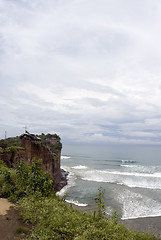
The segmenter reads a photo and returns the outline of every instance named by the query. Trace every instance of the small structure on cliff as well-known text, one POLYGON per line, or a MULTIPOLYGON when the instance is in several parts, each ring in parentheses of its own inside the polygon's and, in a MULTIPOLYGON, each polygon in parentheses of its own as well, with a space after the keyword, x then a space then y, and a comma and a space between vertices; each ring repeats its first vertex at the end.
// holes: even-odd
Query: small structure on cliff
POLYGON ((40 142, 41 140, 42 139, 36 136, 37 135, 32 134, 27 131, 25 131, 25 133, 20 136, 20 138, 21 140, 26 139, 32 141, 36 141, 40 142))

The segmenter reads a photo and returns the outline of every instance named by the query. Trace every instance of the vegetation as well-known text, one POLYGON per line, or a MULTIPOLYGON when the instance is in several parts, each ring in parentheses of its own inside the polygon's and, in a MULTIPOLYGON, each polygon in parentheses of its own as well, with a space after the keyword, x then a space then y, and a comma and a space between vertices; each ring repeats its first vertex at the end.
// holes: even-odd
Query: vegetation
POLYGON ((8 138, 5 140, 7 144, 8 147, 13 146, 20 146, 21 145, 21 141, 19 136, 15 136, 17 137, 8 138))
POLYGON ((49 133, 46 135, 42 133, 41 135, 36 135, 40 138, 41 138, 42 143, 46 146, 53 152, 57 151, 62 149, 62 145, 60 141, 61 140, 59 136, 56 134, 49 134, 49 133))
MULTIPOLYGON (((96 201, 98 211, 97 216, 101 218, 101 217, 105 217, 106 215, 106 207, 104 199, 103 200, 105 191, 101 186, 98 190, 99 192, 95 199, 95 203, 96 201)), ((94 216, 96 213, 97 212, 94 212, 94 216)))
MULTIPOLYGON (((45 135, 45 134, 42 133, 41 135, 37 135, 41 140, 42 144, 43 144, 49 148, 50 150, 54 152, 54 151, 61 150, 62 146, 61 142, 59 141, 61 140, 59 136, 56 134, 49 134, 49 133, 45 135)), ((4 140, 5 139, 0 140, 0 147, 4 149, 9 147, 13 147, 15 146, 20 147, 21 145, 21 141, 19 136, 16 137, 8 138, 4 140)))
POLYGON ((8 152, 12 153, 11 154, 11 158, 10 160, 11 164, 11 167, 13 167, 13 164, 15 155, 19 149, 23 149, 23 148, 16 146, 12 146, 7 148, 8 152))
POLYGON ((28 166, 27 164, 23 163, 19 163, 17 164, 15 169, 13 169, 7 168, 5 164, 1 161, 0 162, 0 197, 5 197, 14 202, 24 197, 32 195, 36 193, 37 192, 41 193, 42 196, 47 196, 53 194, 53 181, 50 177, 48 173, 44 172, 41 168, 40 164, 41 160, 33 160, 32 165, 33 166, 28 166))
POLYGON ((5 151, 3 149, 0 149, 0 154, 1 154, 5 151))
POLYGON ((26 234, 27 233, 27 229, 22 227, 20 227, 16 229, 16 233, 19 234, 26 234))
MULTIPOLYGON (((129 230, 123 225, 118 224, 114 219, 106 219, 104 215, 105 206, 103 200, 102 200, 104 193, 101 188, 96 198, 96 201, 98 205, 98 210, 97 214, 91 215, 81 211, 75 210, 70 206, 63 202, 60 198, 56 196, 52 188, 53 184, 53 181, 48 174, 42 171, 40 167, 40 161, 33 160, 32 166, 28 166, 24 163, 18 164, 15 169, 8 169, 2 161, 0 163, 0 197, 7 197, 11 200, 17 202, 17 208, 21 210, 22 218, 27 222, 33 225, 33 229, 30 235, 25 239, 36 240, 36 239, 43 240, 84 240, 153 240, 158 239, 151 234, 142 234, 137 232, 133 232, 129 230)), ((22 229, 18 229, 17 232, 24 232, 22 229)))
POLYGON ((4 140, 0 140, 0 147, 2 148, 6 148, 7 146, 7 142, 4 140))

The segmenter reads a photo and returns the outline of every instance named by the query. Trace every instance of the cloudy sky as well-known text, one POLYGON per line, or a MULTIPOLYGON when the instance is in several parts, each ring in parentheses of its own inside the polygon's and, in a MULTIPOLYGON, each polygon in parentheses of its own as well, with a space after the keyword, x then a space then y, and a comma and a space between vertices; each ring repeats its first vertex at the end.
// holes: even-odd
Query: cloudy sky
POLYGON ((116 144, 161 144, 161 9, 161 0, 154 0, 46 0, 0 0, 0 138, 4 138, 5 130, 8 136, 15 136, 23 133, 25 125, 31 133, 45 133, 50 132, 59 134, 63 142, 74 142, 116 144))

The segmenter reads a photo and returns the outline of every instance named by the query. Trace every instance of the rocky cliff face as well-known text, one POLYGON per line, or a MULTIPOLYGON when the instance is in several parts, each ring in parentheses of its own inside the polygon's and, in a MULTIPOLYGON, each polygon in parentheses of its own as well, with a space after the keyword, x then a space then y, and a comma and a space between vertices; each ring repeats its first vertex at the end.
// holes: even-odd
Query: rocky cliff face
POLYGON ((21 141, 21 148, 17 148, 16 151, 2 151, 4 152, 0 154, 0 159, 1 159, 6 163, 8 167, 13 167, 16 163, 25 161, 29 164, 31 164, 33 158, 42 160, 41 165, 43 170, 48 172, 53 179, 54 177, 55 183, 55 188, 56 190, 60 190, 67 183, 65 178, 63 176, 60 168, 61 150, 60 138, 52 138, 52 135, 48 135, 50 139, 44 135, 43 134, 43 139, 40 138, 34 135, 27 132, 21 136, 20 135, 21 141), (50 149, 53 148, 52 150, 50 149))

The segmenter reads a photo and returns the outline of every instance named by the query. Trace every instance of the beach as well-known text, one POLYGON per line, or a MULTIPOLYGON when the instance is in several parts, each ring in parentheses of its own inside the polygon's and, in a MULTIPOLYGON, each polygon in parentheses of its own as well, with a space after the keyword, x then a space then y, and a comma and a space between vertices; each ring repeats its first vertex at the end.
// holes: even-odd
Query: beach
POLYGON ((124 224, 130 229, 136 231, 143 232, 141 233, 146 232, 151 233, 160 238, 161 238, 161 216, 159 217, 152 217, 140 218, 134 219, 120 220, 119 222, 124 224))
MULTIPOLYGON (((161 216, 157 217, 146 217, 142 218, 130 219, 123 220, 118 218, 118 221, 119 223, 124 225, 131 230, 136 231, 138 231, 142 233, 151 233, 155 235, 156 237, 161 238, 161 216)), ((79 206, 72 204, 74 205, 72 205, 74 209, 85 211, 91 214, 93 214, 94 210, 96 210, 96 206, 89 206, 89 204, 86 208, 85 206, 83 207, 79 206)))

